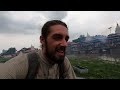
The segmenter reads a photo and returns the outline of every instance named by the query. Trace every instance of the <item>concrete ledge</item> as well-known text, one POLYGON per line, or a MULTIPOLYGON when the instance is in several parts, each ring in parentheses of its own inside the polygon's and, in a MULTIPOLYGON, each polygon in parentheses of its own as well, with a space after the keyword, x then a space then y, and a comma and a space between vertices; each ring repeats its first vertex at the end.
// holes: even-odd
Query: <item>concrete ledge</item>
POLYGON ((77 66, 73 66, 74 71, 81 74, 88 73, 88 69, 83 67, 77 66))

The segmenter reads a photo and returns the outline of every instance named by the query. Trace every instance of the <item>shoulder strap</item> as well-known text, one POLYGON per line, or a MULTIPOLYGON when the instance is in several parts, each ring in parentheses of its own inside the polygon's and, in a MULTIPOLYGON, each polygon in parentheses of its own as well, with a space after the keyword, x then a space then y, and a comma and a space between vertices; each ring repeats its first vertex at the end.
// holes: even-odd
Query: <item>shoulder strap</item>
POLYGON ((39 64, 40 64, 39 60, 39 56, 38 56, 37 52, 31 52, 33 53, 28 53, 28 66, 29 64, 28 68, 28 72, 26 78, 27 79, 34 79, 38 71, 39 64))
POLYGON ((64 72, 64 61, 60 64, 59 65, 59 79, 64 79, 64 74, 63 76, 64 72))
MULTIPOLYGON (((36 77, 40 63, 39 61, 39 57, 37 53, 35 52, 31 52, 33 53, 29 53, 27 54, 28 58, 28 66, 29 64, 28 68, 28 72, 26 78, 27 79, 34 79, 36 77)), ((64 72, 64 63, 63 61, 60 65, 59 63, 59 79, 64 79, 64 74, 63 76, 64 72)))

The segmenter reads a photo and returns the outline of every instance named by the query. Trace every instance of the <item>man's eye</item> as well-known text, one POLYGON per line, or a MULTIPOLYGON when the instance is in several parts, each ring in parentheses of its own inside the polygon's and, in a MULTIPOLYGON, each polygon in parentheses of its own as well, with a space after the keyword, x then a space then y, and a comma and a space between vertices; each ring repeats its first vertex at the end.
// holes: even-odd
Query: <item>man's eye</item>
POLYGON ((64 39, 67 41, 70 39, 68 38, 64 39))
POLYGON ((55 36, 54 38, 55 40, 59 40, 63 38, 60 36, 55 36))
POLYGON ((68 41, 69 39, 69 37, 66 37, 65 40, 68 41))

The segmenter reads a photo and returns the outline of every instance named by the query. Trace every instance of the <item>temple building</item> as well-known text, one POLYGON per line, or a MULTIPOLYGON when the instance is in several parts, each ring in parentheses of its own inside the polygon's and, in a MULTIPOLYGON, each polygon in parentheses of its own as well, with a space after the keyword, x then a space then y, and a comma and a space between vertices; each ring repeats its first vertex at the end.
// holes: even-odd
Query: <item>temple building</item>
POLYGON ((115 34, 120 34, 120 25, 119 27, 118 22, 115 30, 115 34))

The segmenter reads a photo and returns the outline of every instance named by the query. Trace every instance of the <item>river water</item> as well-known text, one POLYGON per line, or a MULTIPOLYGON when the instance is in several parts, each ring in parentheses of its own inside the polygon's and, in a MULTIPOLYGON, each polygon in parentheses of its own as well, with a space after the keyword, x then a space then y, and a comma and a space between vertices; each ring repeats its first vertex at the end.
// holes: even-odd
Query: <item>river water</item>
POLYGON ((102 55, 104 56, 99 56, 97 57, 103 60, 111 61, 115 62, 113 61, 117 62, 120 62, 120 58, 114 58, 110 56, 102 55))

